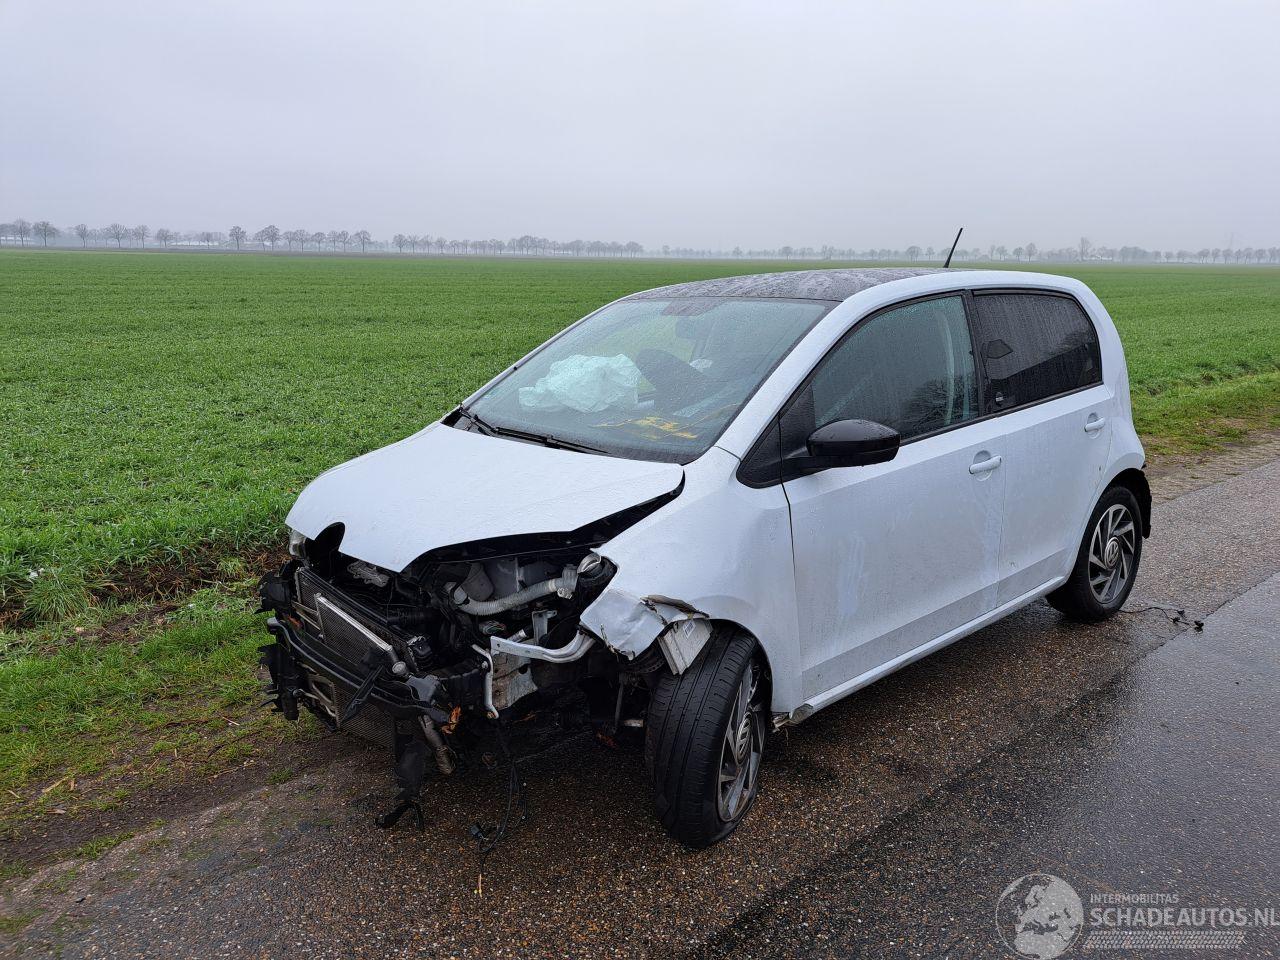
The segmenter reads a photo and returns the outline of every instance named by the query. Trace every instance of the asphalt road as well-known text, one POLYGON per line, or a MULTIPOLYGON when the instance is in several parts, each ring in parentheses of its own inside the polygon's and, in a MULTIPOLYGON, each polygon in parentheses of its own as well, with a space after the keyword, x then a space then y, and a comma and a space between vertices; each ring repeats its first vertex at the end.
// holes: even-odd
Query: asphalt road
MULTIPOLYGON (((11 886, 0 913, 30 921, 0 949, 5 955, 82 957, 717 956, 1000 956, 997 899, 1023 874, 1052 873, 1075 889, 1085 915, 1071 948, 1101 950, 1092 897, 1160 894, 1187 907, 1280 908, 1280 767, 1280 661, 1280 462, 1274 462, 1159 504, 1129 612, 1095 628, 1071 625, 1040 603, 885 680, 771 742, 761 799, 738 834, 714 849, 691 854, 669 840, 651 818, 641 759, 572 738, 524 763, 531 818, 488 859, 481 894, 470 823, 497 818, 502 799, 496 774, 435 783, 427 831, 376 832, 368 823, 389 796, 385 757, 370 750, 135 837, 94 863, 61 863, 11 886), (1203 633, 1172 622, 1156 603, 1207 621, 1203 633)), ((1264 956, 1280 952, 1280 927, 1247 929, 1240 947, 1213 955, 1264 956)), ((1162 948, 1110 955, 1160 956, 1162 948)))

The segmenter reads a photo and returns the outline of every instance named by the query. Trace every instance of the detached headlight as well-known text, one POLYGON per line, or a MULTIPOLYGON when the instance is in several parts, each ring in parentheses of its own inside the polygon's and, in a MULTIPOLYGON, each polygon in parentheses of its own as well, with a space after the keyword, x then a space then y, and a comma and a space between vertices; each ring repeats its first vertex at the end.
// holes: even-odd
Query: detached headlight
POLYGON ((290 555, 296 558, 304 558, 304 547, 307 541, 307 536, 296 530, 290 529, 289 534, 289 542, 288 551, 290 555))

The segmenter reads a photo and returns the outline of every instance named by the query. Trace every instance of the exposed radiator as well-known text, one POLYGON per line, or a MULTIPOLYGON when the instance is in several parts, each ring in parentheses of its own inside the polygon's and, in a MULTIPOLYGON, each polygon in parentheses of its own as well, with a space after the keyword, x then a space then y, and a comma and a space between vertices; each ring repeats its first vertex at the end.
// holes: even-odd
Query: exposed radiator
POLYGON ((300 569, 296 575, 297 601, 296 606, 299 616, 306 620, 327 650, 357 673, 364 673, 370 668, 366 665, 383 661, 388 668, 399 659, 393 647, 378 634, 377 628, 354 613, 341 593, 305 569, 300 569))

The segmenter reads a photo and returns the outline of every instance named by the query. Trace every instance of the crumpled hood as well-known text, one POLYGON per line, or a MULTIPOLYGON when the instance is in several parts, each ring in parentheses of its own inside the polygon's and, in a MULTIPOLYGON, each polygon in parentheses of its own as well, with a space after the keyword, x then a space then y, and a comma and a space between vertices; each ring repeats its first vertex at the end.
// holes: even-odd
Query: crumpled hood
POLYGON ((312 539, 335 522, 345 524, 340 550, 349 555, 397 573, 427 550, 493 537, 569 531, 676 490, 684 476, 679 464, 638 461, 543 447, 535 444, 462 431, 437 423, 406 439, 357 458, 323 473, 304 490, 286 518, 289 526, 312 539))

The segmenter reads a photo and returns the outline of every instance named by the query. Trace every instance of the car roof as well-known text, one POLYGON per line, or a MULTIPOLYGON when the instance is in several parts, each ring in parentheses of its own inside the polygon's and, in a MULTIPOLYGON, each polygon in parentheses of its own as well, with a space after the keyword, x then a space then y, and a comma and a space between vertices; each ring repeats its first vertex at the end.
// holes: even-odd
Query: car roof
POLYGON ((701 297, 756 297, 842 301, 872 287, 893 281, 939 273, 961 271, 938 268, 846 268, 837 269, 790 271, 726 277, 675 284, 638 292, 623 299, 631 300, 701 297))

